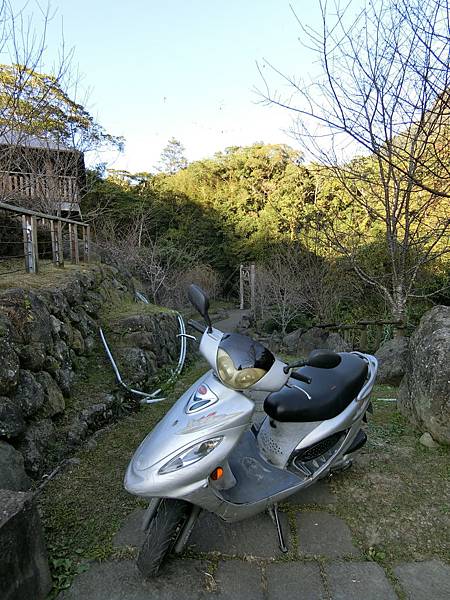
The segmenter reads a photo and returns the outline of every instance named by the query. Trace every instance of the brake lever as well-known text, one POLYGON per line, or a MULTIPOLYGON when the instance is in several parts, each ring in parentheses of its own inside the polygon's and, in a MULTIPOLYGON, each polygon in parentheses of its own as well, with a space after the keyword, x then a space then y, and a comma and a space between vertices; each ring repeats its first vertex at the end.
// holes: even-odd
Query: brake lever
POLYGON ((284 373, 287 374, 288 374, 290 370, 296 367, 302 367, 306 365, 306 361, 302 360, 299 360, 292 363, 287 364, 283 369, 284 373))

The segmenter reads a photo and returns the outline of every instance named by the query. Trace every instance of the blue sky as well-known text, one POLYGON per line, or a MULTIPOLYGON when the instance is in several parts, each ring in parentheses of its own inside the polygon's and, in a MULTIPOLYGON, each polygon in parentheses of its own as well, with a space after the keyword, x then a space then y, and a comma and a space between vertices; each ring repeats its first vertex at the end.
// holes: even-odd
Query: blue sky
MULTIPOLYGON (((208 156, 231 145, 244 145, 259 141, 270 143, 289 143, 295 147, 295 141, 282 131, 289 129, 293 116, 289 111, 260 105, 254 87, 262 84, 255 62, 266 58, 289 74, 298 76, 314 69, 311 57, 298 41, 301 31, 286 0, 164 0, 131 0, 127 2, 114 0, 53 0, 50 7, 57 12, 49 29, 47 58, 56 56, 62 22, 66 46, 75 48, 74 62, 83 75, 82 87, 90 90, 88 107, 109 132, 126 138, 125 153, 114 159, 114 167, 133 171, 152 170, 167 140, 173 135, 184 144, 188 159, 193 160, 208 156)), ((305 24, 315 25, 319 13, 318 1, 292 0, 296 13, 305 24)))

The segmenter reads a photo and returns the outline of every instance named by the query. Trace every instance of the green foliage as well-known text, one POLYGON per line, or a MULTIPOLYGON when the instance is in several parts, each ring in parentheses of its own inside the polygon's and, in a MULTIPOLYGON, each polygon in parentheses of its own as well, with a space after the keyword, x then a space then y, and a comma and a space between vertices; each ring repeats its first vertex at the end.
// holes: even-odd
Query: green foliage
MULTIPOLYGON (((132 248, 136 248, 144 261, 150 247, 152 256, 158 255, 161 268, 168 269, 176 263, 178 272, 175 278, 182 281, 180 274, 196 268, 198 273, 207 264, 220 275, 225 293, 235 293, 239 264, 251 262, 268 265, 281 247, 290 255, 300 245, 306 256, 318 257, 314 264, 308 264, 312 279, 320 280, 322 285, 302 292, 310 298, 310 309, 293 321, 328 319, 343 321, 390 316, 390 309, 386 297, 380 293, 380 286, 392 286, 394 263, 389 252, 397 246, 400 255, 403 241, 393 239, 389 250, 382 221, 377 217, 381 205, 380 186, 376 184, 376 167, 373 158, 354 159, 348 169, 359 176, 342 180, 342 172, 314 164, 303 166, 300 153, 287 146, 257 144, 247 147, 230 147, 212 158, 175 166, 175 158, 182 156, 180 143, 171 139, 166 171, 155 174, 111 171, 105 176, 99 171, 89 173, 92 190, 83 207, 85 214, 92 210, 97 235, 132 248), (354 270, 355 261, 376 285, 357 276, 354 270), (327 295, 336 299, 334 303, 327 301, 327 295), (365 202, 355 201, 360 195, 365 202)), ((419 270, 415 283, 417 290, 424 294, 432 292, 441 299, 450 271, 442 259, 419 270)), ((429 300, 411 301, 408 306, 409 316, 416 320, 429 305, 429 300)), ((405 269, 421 260, 421 248, 411 248, 404 256, 405 269)))
POLYGON ((70 587, 75 576, 88 570, 88 565, 80 563, 76 560, 68 557, 71 552, 78 556, 82 555, 83 550, 78 548, 74 550, 63 544, 48 547, 49 557, 49 562, 52 575, 53 584, 53 588, 49 597, 50 600, 57 597, 60 592, 70 587))
POLYGON ((82 105, 72 100, 63 88, 61 78, 51 75, 40 73, 26 66, 18 64, 0 64, 0 126, 3 130, 20 138, 20 134, 33 135, 43 139, 84 150, 104 146, 112 146, 122 149, 124 139, 109 135, 82 105))
POLYGON ((187 167, 188 162, 184 154, 185 149, 179 140, 171 137, 161 154, 159 166, 159 171, 169 174, 173 174, 180 170, 187 167))

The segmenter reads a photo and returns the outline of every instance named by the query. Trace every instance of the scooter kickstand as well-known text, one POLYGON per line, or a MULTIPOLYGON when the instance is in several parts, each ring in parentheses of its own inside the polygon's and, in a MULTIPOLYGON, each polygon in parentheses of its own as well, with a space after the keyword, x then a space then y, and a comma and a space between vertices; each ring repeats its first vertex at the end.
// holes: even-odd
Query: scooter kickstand
POLYGON ((281 525, 279 518, 278 510, 278 506, 279 505, 275 504, 268 509, 268 510, 271 517, 276 527, 278 536, 280 550, 284 553, 288 553, 288 549, 285 543, 284 537, 281 525))

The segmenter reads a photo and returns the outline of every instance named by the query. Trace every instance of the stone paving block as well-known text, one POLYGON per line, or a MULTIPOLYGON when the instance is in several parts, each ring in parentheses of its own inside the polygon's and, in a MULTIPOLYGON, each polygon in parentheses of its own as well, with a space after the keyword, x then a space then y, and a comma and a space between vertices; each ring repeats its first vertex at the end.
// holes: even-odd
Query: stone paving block
POLYGON ((271 564, 267 565, 266 574, 268 591, 267 600, 323 600, 328 599, 323 586, 320 573, 319 565, 315 563, 284 562, 271 564))
POLYGON ((134 561, 128 561, 96 563, 86 572, 77 576, 71 588, 59 595, 57 600, 204 600, 211 597, 205 590, 205 579, 206 563, 201 561, 176 559, 167 561, 157 578, 144 580, 137 570, 134 561))
POLYGON ((128 515, 120 529, 113 539, 113 545, 117 547, 124 546, 130 546, 139 548, 141 547, 145 537, 145 533, 141 529, 143 518, 145 511, 141 509, 137 509, 128 515))
POLYGON ((353 544, 350 531, 345 522, 333 515, 323 512, 306 512, 296 515, 298 546, 301 553, 312 555, 322 555, 328 558, 337 558, 345 556, 360 556, 361 552, 353 544))
POLYGON ((395 574, 399 580, 407 596, 408 600, 448 600, 450 597, 450 567, 444 563, 438 560, 430 560, 432 561, 406 563, 398 565, 394 570, 395 574))
POLYGON ((378 564, 371 562, 337 562, 325 565, 325 571, 328 583, 329 590, 332 600, 397 600, 397 596, 386 576, 384 571, 378 564))
POLYGON ((262 572, 260 566, 254 563, 250 563, 237 560, 232 561, 220 562, 214 578, 217 585, 217 593, 211 596, 211 600, 237 600, 241 599, 250 600, 263 600, 262 577, 262 572))
MULTIPOLYGON (((211 513, 203 512, 200 516, 187 544, 196 551, 207 552, 219 552, 231 555, 248 555, 266 558, 279 557, 283 555, 278 546, 278 539, 276 529, 270 517, 266 512, 249 519, 235 523, 227 523, 211 513)), ((280 513, 280 518, 288 547, 290 542, 288 521, 286 514, 280 513)))
POLYGON ((331 491, 330 484, 325 480, 321 480, 313 485, 290 496, 285 502, 286 502, 292 505, 309 505, 314 504, 320 506, 327 506, 336 502, 336 498, 331 491))

